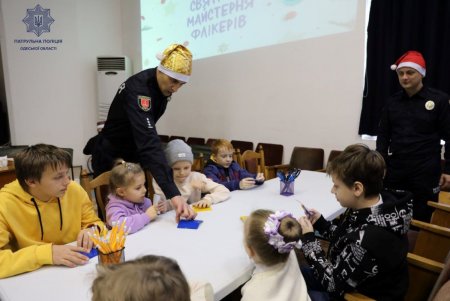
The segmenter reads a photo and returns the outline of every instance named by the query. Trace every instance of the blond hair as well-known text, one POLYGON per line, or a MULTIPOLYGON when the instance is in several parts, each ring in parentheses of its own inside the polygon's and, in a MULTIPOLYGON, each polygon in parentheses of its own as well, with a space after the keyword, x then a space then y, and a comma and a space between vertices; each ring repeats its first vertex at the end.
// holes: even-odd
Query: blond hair
POLYGON ((98 274, 92 285, 92 301, 122 301, 126 300, 141 301, 190 301, 190 289, 187 281, 176 261, 168 257, 152 255, 148 255, 132 261, 128 261, 117 265, 97 266, 98 274))
POLYGON ((118 159, 114 161, 114 166, 112 170, 110 175, 109 186, 111 193, 115 193, 116 189, 121 187, 125 187, 131 184, 134 176, 144 172, 142 168, 139 164, 128 162, 126 162, 122 159, 118 159))
MULTIPOLYGON (((245 242, 247 246, 251 247, 265 265, 270 266, 287 261, 289 253, 281 253, 273 246, 269 244, 269 236, 265 233, 264 228, 266 222, 271 214, 275 212, 268 210, 260 209, 251 213, 251 214, 246 221, 248 229, 246 232, 245 242)), ((280 222, 278 232, 284 239, 286 243, 299 241, 302 234, 301 226, 295 218, 291 217, 284 217, 280 222)))

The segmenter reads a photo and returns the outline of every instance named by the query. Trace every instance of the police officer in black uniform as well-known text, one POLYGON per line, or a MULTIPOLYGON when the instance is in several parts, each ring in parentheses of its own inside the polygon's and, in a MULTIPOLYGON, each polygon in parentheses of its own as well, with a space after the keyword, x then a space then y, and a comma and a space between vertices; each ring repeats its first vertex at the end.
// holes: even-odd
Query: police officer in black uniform
POLYGON ((192 55, 188 49, 182 45, 175 44, 168 47, 162 55, 160 65, 156 68, 148 69, 130 77, 120 86, 112 103, 103 129, 98 135, 92 155, 92 163, 95 176, 112 169, 115 159, 120 158, 126 161, 139 163, 144 169, 149 170, 167 197, 177 209, 177 221, 181 216, 187 218, 194 218, 195 214, 182 197, 173 181, 171 168, 167 163, 155 125, 158 120, 164 113, 172 94, 188 81, 191 73, 192 65, 192 55))
POLYGON ((423 85, 422 80, 426 73, 425 61, 422 55, 416 51, 408 51, 397 60, 396 64, 391 66, 391 70, 396 70, 400 84, 403 89, 390 97, 383 110, 380 122, 376 145, 379 152, 384 156, 387 166, 387 170, 384 182, 385 188, 407 190, 412 192, 414 201, 413 214, 414 219, 429 222, 432 212, 431 207, 427 206, 427 200, 437 201, 440 188, 447 188, 450 183, 450 114, 449 95, 423 85), (441 139, 445 141, 445 165, 443 171, 441 165, 441 139))

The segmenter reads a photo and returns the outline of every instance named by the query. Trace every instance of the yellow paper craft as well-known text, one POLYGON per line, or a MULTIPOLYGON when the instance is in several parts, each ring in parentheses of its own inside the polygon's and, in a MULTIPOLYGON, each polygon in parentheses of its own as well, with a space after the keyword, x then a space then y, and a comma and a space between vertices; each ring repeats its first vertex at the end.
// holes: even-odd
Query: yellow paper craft
POLYGON ((241 221, 244 222, 245 222, 245 220, 249 217, 247 216, 240 216, 241 221))
POLYGON ((198 213, 198 212, 202 212, 211 211, 212 209, 212 207, 201 208, 199 207, 193 206, 193 210, 198 213))

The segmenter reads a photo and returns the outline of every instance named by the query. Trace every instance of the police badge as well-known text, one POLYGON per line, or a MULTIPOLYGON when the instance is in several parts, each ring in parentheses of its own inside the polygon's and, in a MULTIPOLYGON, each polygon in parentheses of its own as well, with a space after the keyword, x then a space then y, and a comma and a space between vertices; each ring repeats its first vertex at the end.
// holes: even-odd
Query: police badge
POLYGON ((142 110, 147 112, 148 111, 151 109, 151 98, 147 96, 143 96, 139 95, 138 98, 138 104, 139 106, 142 110))
POLYGON ((432 100, 428 100, 425 104, 425 108, 428 110, 433 110, 435 106, 435 104, 432 100))

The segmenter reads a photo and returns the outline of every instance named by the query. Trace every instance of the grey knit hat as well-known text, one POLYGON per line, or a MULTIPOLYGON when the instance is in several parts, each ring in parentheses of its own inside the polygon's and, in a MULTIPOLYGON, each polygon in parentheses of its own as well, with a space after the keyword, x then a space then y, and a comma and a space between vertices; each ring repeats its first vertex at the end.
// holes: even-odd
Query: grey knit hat
POLYGON ((174 139, 169 142, 166 147, 165 152, 166 158, 168 162, 169 166, 171 166, 177 162, 180 161, 189 161, 192 165, 193 161, 193 154, 190 146, 186 144, 183 140, 178 139, 174 139))

